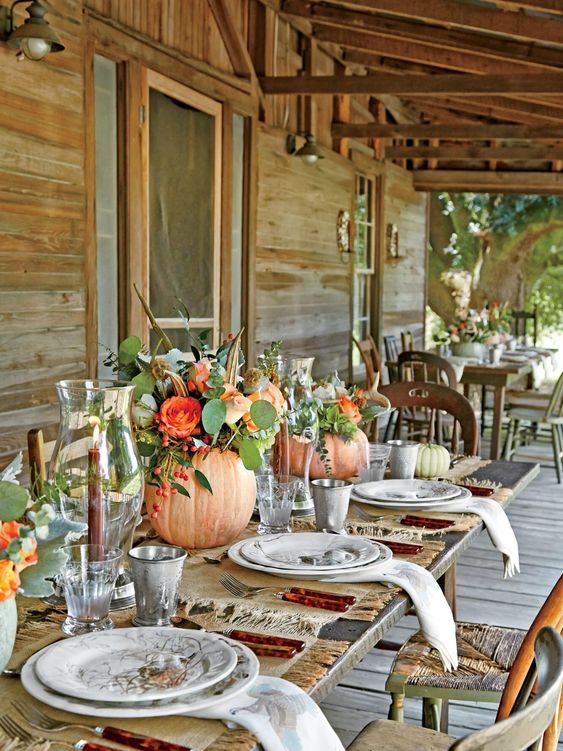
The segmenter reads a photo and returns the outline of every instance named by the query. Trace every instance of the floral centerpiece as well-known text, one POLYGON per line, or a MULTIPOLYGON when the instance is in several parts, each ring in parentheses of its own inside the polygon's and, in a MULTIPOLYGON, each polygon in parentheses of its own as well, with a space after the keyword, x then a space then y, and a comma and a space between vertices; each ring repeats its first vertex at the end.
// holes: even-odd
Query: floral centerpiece
POLYGON ((450 339, 453 354, 466 357, 476 357, 480 359, 484 357, 485 349, 484 345, 490 333, 488 326, 488 322, 482 318, 481 314, 474 310, 469 310, 465 318, 460 317, 452 324, 448 328, 448 332, 450 339))
POLYGON ((495 302, 490 303, 486 303, 481 313, 481 317, 488 324, 489 334, 485 343, 491 345, 502 344, 511 338, 512 322, 512 314, 508 302, 501 303, 495 302))
MULTIPOLYGON (((367 464, 368 438, 360 428, 360 423, 370 421, 386 410, 369 398, 369 394, 364 389, 354 385, 347 388, 335 371, 333 374, 312 384, 312 393, 315 400, 318 418, 319 430, 317 449, 310 466, 310 478, 315 479, 327 477, 338 479, 344 479, 358 474, 359 469, 367 464)), ((294 473, 301 474, 304 453, 299 444, 293 444, 291 452, 291 468, 294 473)))
POLYGON ((79 529, 82 525, 74 525, 63 520, 55 520, 55 511, 50 501, 56 502, 58 491, 54 486, 45 486, 44 492, 34 500, 28 491, 18 484, 17 476, 22 469, 21 453, 13 462, 0 473, 0 671, 4 669, 11 655, 16 634, 17 618, 15 595, 20 594, 31 597, 46 597, 53 593, 52 577, 59 571, 67 557, 62 548, 70 531, 79 529))
POLYGON ((239 344, 241 334, 231 336, 213 353, 203 338, 191 333, 187 311, 184 315, 189 354, 174 348, 166 335, 158 326, 145 303, 145 308, 159 337, 163 353, 150 353, 137 336, 130 336, 120 345, 117 358, 111 358, 122 377, 136 384, 136 401, 133 413, 137 446, 145 462, 146 480, 145 501, 154 528, 168 542, 190 548, 211 547, 227 543, 241 532, 249 521, 255 502, 255 479, 252 471, 261 465, 263 451, 272 447, 286 402, 275 382, 274 360, 280 345, 275 345, 260 358, 258 366, 242 372, 244 360, 239 344))

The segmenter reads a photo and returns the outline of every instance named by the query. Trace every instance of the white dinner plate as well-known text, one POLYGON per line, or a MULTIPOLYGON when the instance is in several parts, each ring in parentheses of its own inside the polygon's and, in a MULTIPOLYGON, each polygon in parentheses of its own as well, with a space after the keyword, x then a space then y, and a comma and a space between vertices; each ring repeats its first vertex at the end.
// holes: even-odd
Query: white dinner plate
POLYGON ((317 532, 309 533, 289 533, 273 535, 258 536, 245 540, 240 549, 240 554, 249 561, 266 567, 297 570, 305 572, 341 570, 371 563, 379 557, 380 549, 373 541, 363 538, 317 532))
POLYGON ((427 501, 404 501, 396 500, 392 501, 372 500, 367 499, 352 492, 351 499, 364 504, 390 510, 407 511, 423 511, 434 510, 448 512, 448 507, 471 498, 473 494, 468 490, 461 488, 460 494, 454 498, 441 500, 427 501))
MULTIPOLYGON (((228 551, 229 558, 234 562, 242 567, 280 577, 292 579, 315 580, 320 580, 330 574, 336 575, 342 571, 350 572, 349 568, 344 570, 333 568, 330 572, 317 570, 311 572, 292 569, 275 568, 254 563, 248 560, 242 555, 240 551, 245 541, 243 540, 231 546, 228 551)), ((372 543, 379 547, 379 557, 371 563, 356 567, 358 570, 366 568, 377 567, 385 564, 392 559, 392 552, 388 547, 380 543, 372 543)), ((355 539, 362 539, 359 536, 355 539)))
POLYGON ((82 635, 54 644, 43 653, 36 666, 37 676, 45 686, 65 695, 92 701, 111 701, 117 703, 145 702, 172 698, 203 690, 219 682, 233 671, 237 659, 233 648, 227 643, 206 632, 157 627, 143 628, 127 628, 82 635))
POLYGON ((135 718, 177 715, 202 711, 222 702, 233 698, 249 688, 259 675, 260 664, 257 657, 244 645, 221 636, 211 635, 228 645, 235 652, 236 662, 234 670, 223 680, 206 689, 179 699, 130 704, 89 701, 62 695, 48 688, 39 680, 35 670, 37 662, 50 647, 47 647, 31 657, 22 668, 21 679, 22 685, 29 694, 47 705, 64 711, 92 717, 115 718, 135 718))
POLYGON ((459 496, 462 489, 454 484, 442 481, 432 480, 400 480, 399 479, 360 483, 354 486, 354 495, 371 500, 393 502, 397 501, 415 503, 422 501, 448 500, 459 496))

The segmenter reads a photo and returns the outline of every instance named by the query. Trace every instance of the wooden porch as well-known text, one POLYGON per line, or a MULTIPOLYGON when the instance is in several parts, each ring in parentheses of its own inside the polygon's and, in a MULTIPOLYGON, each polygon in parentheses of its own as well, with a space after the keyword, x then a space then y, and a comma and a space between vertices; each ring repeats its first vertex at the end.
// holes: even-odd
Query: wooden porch
MULTIPOLYGON (((458 585, 457 594, 458 618, 463 621, 527 629, 560 575, 563 567, 563 550, 559 542, 563 533, 563 511, 560 486, 556 484, 555 472, 547 460, 539 475, 509 508, 508 515, 519 540, 522 567, 519 577, 503 581, 500 561, 494 552, 486 533, 482 533, 477 543, 463 554, 457 570, 458 585), (547 549, 538 547, 548 539, 553 542, 547 549)), ((390 701, 384 687, 394 657, 394 653, 375 648, 320 705, 346 746, 370 720, 387 718, 390 701)), ((451 702, 449 709, 450 734, 459 737, 493 724, 497 706, 485 703, 451 702)), ((402 644, 418 627, 415 617, 408 616, 390 632, 389 639, 402 644)), ((420 724, 422 701, 407 698, 405 705, 406 722, 420 724)), ((563 740, 557 747, 563 751, 563 740)))

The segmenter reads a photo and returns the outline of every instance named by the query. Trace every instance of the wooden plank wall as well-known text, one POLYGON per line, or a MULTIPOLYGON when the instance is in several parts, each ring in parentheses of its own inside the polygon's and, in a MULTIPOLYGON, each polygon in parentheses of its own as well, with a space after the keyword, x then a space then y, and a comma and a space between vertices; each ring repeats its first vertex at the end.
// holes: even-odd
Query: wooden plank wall
MULTIPOLYGON (((0 43, 0 460, 25 445, 25 432, 31 427, 52 424, 51 433, 58 418, 54 382, 60 379, 84 376, 86 361, 85 338, 84 217, 85 198, 83 160, 84 153, 82 1, 78 0, 56 0, 49 4, 49 19, 60 34, 66 50, 39 63, 17 60, 13 50, 0 43)), ((22 9, 17 15, 19 23, 27 16, 22 9)))
POLYGON ((400 331, 410 330, 415 338, 415 347, 424 349, 424 334, 423 327, 426 302, 427 210, 428 193, 415 192, 412 186, 412 179, 409 173, 394 164, 386 164, 385 173, 384 222, 397 225, 399 233, 399 260, 386 258, 384 248, 383 279, 383 298, 382 335, 395 334, 400 342, 400 331))
POLYGON ((354 190, 354 170, 350 162, 334 154, 312 166, 304 164, 297 158, 287 155, 285 148, 286 132, 262 127, 259 136, 259 159, 256 270, 256 335, 258 352, 272 340, 283 339, 285 349, 316 357, 315 372, 324 374, 337 367, 346 375, 350 337, 350 259, 341 257, 336 245, 336 221, 339 210, 350 209, 354 190))

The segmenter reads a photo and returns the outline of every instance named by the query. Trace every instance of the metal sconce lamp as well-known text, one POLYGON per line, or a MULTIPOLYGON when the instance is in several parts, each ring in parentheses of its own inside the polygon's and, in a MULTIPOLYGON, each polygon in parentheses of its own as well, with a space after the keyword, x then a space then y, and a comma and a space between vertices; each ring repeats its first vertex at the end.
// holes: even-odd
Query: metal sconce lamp
POLYGON ((290 154, 300 158, 304 162, 308 164, 314 164, 320 159, 325 158, 316 142, 315 136, 308 132, 305 136, 305 143, 298 150, 297 148, 296 135, 288 135, 286 145, 287 152, 290 154))
POLYGON ((7 45, 19 50, 18 58, 25 57, 37 61, 42 59, 50 52, 59 52, 65 49, 59 37, 46 20, 44 16, 47 10, 38 0, 33 0, 26 10, 29 16, 22 25, 16 27, 14 19, 14 7, 23 2, 29 2, 29 0, 15 0, 10 7, 0 7, 0 40, 5 41, 7 45))

